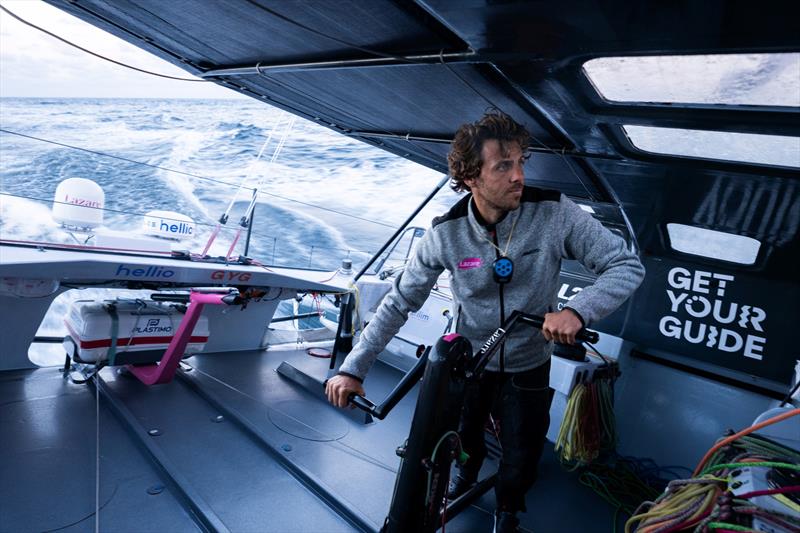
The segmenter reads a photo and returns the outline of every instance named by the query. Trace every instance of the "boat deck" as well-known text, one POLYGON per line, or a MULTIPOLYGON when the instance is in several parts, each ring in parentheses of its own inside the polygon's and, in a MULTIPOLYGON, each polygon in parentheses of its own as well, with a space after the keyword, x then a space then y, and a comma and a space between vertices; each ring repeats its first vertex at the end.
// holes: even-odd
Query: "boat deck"
MULTIPOLYGON (((0 458, 0 531, 95 531, 97 508, 101 531, 179 531, 202 530, 270 532, 330 532, 379 529, 387 513, 399 462, 394 449, 405 441, 416 398, 414 390, 384 420, 365 425, 356 412, 338 411, 275 372, 283 360, 321 380, 326 376, 328 362, 308 355, 300 350, 194 355, 171 384, 147 387, 119 370, 107 368, 100 372, 98 403, 94 384, 78 385, 63 379, 58 367, 0 373, 0 423, 5 451, 0 458)), ((528 512, 520 516, 525 531, 569 533, 612 530, 613 508, 559 465, 550 443, 542 461, 539 480, 527 497, 528 512)), ((491 532, 494 496, 491 491, 446 524, 447 532, 491 532)), ((402 375, 395 369, 378 362, 365 383, 371 399, 383 399, 402 375)), ((483 473, 490 474, 497 462, 488 460, 483 473)))

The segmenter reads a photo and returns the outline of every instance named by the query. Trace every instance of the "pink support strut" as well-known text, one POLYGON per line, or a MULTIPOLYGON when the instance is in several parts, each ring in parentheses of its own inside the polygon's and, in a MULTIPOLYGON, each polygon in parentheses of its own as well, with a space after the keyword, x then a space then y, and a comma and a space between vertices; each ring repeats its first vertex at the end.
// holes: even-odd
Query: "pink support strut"
POLYGON ((225 305, 223 298, 229 293, 204 293, 192 291, 190 295, 190 304, 186 313, 160 362, 155 364, 138 366, 126 365, 128 370, 141 381, 147 385, 166 383, 172 381, 178 365, 183 356, 192 333, 201 314, 205 304, 218 305, 225 305))
POLYGON ((226 261, 230 261, 235 247, 240 237, 242 232, 242 228, 240 227, 237 232, 233 241, 227 253, 226 257, 226 261))
POLYGON ((205 257, 212 244, 215 240, 221 228, 220 224, 217 224, 215 228, 210 235, 208 240, 201 254, 201 257, 205 257))

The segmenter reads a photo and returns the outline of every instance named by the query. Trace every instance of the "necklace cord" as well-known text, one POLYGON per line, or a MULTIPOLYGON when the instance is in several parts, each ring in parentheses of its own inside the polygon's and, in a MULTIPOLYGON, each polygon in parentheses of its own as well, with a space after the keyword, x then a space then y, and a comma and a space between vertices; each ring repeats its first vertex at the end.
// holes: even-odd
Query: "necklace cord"
MULTIPOLYGON (((510 247, 510 245, 513 235, 514 230, 519 219, 521 214, 519 212, 513 221, 505 247, 505 251, 500 249, 498 245, 484 235, 480 234, 483 238, 501 254, 501 257, 507 257, 507 253, 510 247)), ((495 234, 496 236, 496 229, 495 234)))

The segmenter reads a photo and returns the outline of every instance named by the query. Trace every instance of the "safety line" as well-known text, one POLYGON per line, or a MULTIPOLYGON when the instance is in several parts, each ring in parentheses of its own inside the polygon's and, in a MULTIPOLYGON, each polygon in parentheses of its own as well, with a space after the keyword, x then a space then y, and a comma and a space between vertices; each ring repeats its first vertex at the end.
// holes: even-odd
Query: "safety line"
MULTIPOLYGON (((2 241, 41 245, 56 245, 64 247, 70 247, 82 249, 89 249, 102 250, 106 248, 77 244, 54 243, 46 242, 3 239, 2 241)), ((6 192, 0 192, 0 196, 8 196, 23 199, 47 203, 55 203, 59 204, 72 205, 66 202, 6 192)), ((372 251, 366 250, 328 247, 315 245, 308 245, 315 249, 344 251, 350 253, 363 253, 371 256, 372 251)), ((118 210, 105 207, 102 208, 83 206, 88 209, 96 209, 113 213, 138 216, 146 216, 146 213, 132 211, 118 210)), ((266 239, 277 239, 277 237, 257 232, 252 232, 253 235, 266 239)), ((202 222, 193 222, 198 226, 210 227, 215 228, 214 224, 202 222)), ((160 217, 166 220, 173 220, 181 222, 182 220, 165 217, 160 217)), ((228 231, 234 231, 235 228, 222 227, 228 231)), ((107 248, 109 249, 125 251, 125 249, 117 248, 107 248)), ((150 253, 164 253, 171 254, 171 252, 147 252, 150 253)), ((132 251, 141 252, 147 250, 127 250, 132 251)))
MULTIPOLYGON (((95 459, 96 463, 95 498, 95 533, 100 533, 99 520, 100 478, 100 423, 99 394, 95 394, 96 402, 96 455, 95 459)), ((97 386, 97 373, 95 373, 93 377, 95 381, 95 386, 97 386)))

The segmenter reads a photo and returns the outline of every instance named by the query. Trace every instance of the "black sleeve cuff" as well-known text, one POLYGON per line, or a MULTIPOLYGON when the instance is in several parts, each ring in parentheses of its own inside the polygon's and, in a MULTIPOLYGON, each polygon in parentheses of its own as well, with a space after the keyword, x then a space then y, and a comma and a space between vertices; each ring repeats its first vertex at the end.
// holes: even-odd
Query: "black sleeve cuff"
POLYGON ((582 325, 582 327, 586 327, 586 322, 579 312, 572 308, 567 306, 566 305, 563 309, 571 311, 580 321, 582 325))
POLYGON ((357 380, 358 382, 363 384, 363 379, 359 377, 346 372, 340 371, 336 373, 338 374, 336 375, 340 375, 352 378, 357 380))

